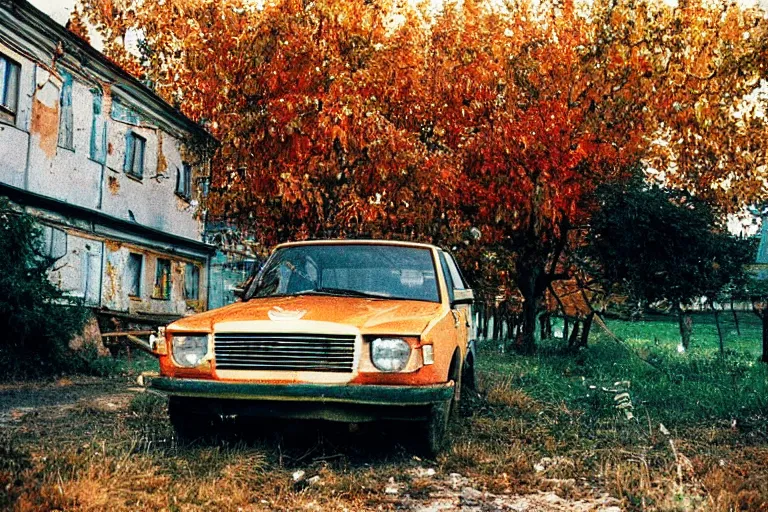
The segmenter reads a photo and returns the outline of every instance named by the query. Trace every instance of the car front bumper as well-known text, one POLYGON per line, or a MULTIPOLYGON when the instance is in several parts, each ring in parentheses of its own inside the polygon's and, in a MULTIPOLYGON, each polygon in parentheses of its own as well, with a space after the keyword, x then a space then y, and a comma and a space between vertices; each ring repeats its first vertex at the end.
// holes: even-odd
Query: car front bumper
POLYGON ((153 377, 148 383, 151 388, 181 400, 191 412, 228 416, 233 415, 301 418, 359 422, 382 419, 413 420, 423 419, 431 405, 448 402, 454 394, 454 382, 423 386, 309 384, 303 383, 276 384, 272 383, 230 382, 162 377, 153 377))

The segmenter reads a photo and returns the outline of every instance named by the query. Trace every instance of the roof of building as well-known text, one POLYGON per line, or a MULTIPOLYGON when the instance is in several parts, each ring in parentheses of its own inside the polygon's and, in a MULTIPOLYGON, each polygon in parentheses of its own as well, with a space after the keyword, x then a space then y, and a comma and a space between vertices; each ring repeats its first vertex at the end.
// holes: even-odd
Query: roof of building
MULTIPOLYGON (((208 144, 215 144, 216 140, 209 132, 164 100, 156 93, 93 47, 86 41, 71 32, 25 0, 0 0, 0 27, 16 34, 39 51, 32 57, 39 61, 42 54, 52 59, 61 44, 64 51, 62 61, 70 67, 76 68, 81 67, 88 69, 102 79, 110 83, 123 96, 158 120, 160 124, 167 124, 187 132, 191 135, 208 144)), ((27 53, 24 48, 18 48, 19 53, 27 53)))

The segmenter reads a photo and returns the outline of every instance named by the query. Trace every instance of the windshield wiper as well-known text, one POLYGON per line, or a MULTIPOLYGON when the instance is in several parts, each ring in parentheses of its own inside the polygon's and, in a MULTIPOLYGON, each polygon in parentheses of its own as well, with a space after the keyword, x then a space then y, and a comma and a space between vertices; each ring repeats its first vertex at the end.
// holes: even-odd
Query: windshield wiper
POLYGON ((392 298, 388 295, 378 294, 349 289, 326 287, 321 287, 314 289, 301 292, 303 294, 333 295, 338 296, 363 297, 385 299, 392 298))

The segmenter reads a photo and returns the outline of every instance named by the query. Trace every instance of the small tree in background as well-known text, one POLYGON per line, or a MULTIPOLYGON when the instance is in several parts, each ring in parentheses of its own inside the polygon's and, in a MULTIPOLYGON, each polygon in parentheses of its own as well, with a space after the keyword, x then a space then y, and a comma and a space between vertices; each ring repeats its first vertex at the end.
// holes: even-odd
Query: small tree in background
POLYGON ((607 289, 619 289, 633 300, 645 305, 667 300, 677 312, 683 349, 689 348, 692 331, 692 318, 689 306, 695 300, 705 297, 712 298, 730 282, 739 278, 749 258, 749 251, 742 251, 738 239, 717 229, 716 217, 711 207, 691 195, 646 184, 639 172, 627 186, 604 186, 597 192, 600 209, 592 219, 587 252, 589 258, 598 264, 607 289))
POLYGON ((41 232, 30 215, 14 210, 6 199, 0 198, 0 259, 0 355, 0 363, 3 369, 3 377, 10 378, 17 376, 35 376, 83 369, 84 359, 69 349, 68 345, 71 338, 82 331, 88 311, 63 295, 61 291, 49 281, 47 273, 54 260, 41 253, 39 246, 41 232))

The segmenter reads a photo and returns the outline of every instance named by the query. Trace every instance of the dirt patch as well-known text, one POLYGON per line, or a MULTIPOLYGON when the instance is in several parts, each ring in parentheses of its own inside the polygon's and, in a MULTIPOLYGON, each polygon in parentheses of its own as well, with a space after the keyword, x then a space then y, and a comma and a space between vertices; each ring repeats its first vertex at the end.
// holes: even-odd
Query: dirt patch
MULTIPOLYGON (((553 491, 522 494, 508 493, 493 493, 481 490, 477 481, 457 473, 451 473, 446 477, 437 475, 434 470, 419 467, 406 471, 416 482, 416 488, 423 487, 431 489, 425 497, 415 498, 406 493, 398 500, 398 508, 406 508, 415 512, 460 512, 503 511, 578 512, 596 511, 605 512, 621 512, 620 501, 605 493, 599 493, 595 490, 585 486, 581 494, 591 497, 578 499, 565 499, 553 491)), ((392 494, 400 493, 396 483, 391 482, 385 492, 392 494)), ((572 483, 568 481, 567 486, 572 487, 572 483)))
POLYGON ((80 377, 75 379, 62 378, 54 382, 33 382, 17 384, 6 384, 0 385, 0 429, 19 423, 26 415, 39 413, 66 415, 73 406, 83 401, 93 401, 98 404, 115 396, 124 397, 116 400, 126 406, 125 397, 129 397, 133 394, 126 392, 128 386, 122 382, 96 378, 80 377))

